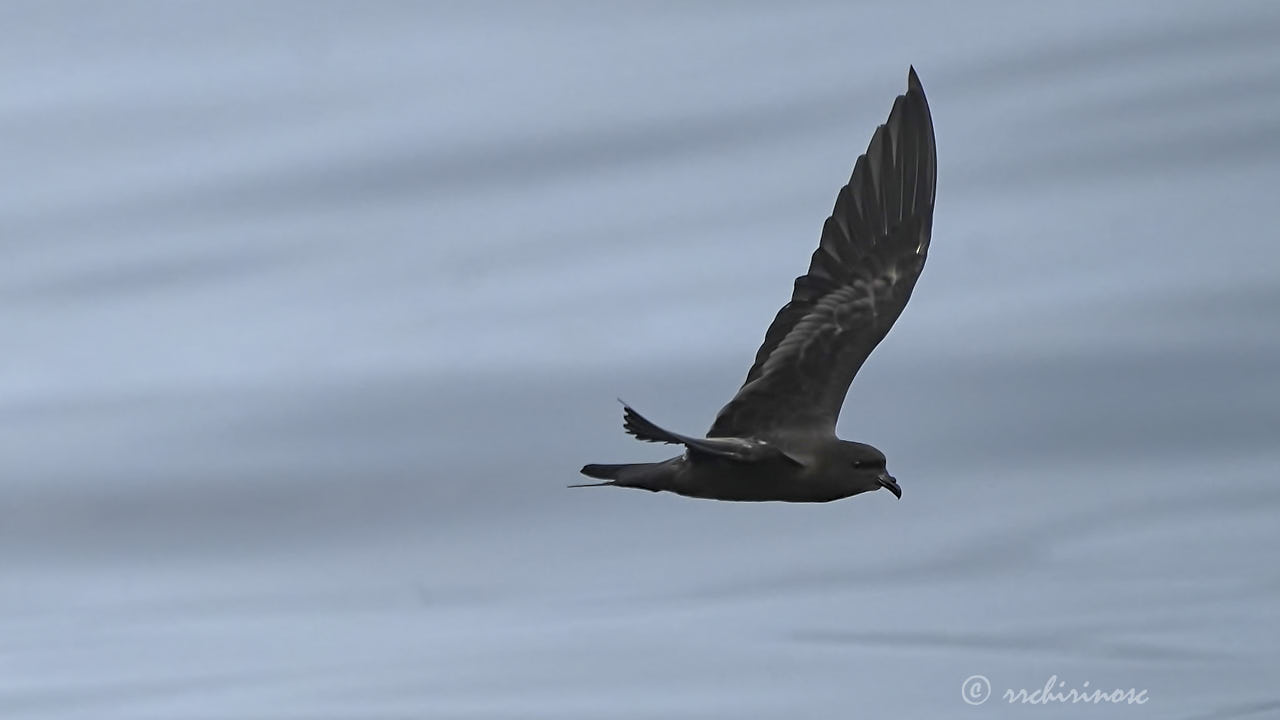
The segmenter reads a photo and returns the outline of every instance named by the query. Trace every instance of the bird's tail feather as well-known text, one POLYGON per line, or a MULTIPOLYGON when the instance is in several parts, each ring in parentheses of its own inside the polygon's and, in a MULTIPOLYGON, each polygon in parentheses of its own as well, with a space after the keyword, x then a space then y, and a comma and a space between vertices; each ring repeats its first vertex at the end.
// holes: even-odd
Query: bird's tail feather
POLYGON ((589 464, 584 466, 580 472, 589 477, 605 480, 616 480, 623 470, 633 466, 634 464, 626 463, 628 464, 589 464))
POLYGON ((655 492, 662 489, 667 489, 670 483, 670 461, 661 463, 590 464, 583 467, 581 471, 584 475, 606 481, 599 483, 569 485, 569 487, 600 487, 609 486, 650 490, 655 492))

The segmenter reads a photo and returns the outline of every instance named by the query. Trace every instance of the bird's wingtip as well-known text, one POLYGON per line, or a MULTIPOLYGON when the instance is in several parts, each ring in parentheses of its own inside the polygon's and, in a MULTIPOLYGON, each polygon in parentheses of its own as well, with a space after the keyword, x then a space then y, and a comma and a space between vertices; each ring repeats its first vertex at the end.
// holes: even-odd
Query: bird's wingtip
POLYGON ((922 86, 916 71, 913 65, 909 65, 908 82, 908 86, 909 90, 922 90, 922 86))

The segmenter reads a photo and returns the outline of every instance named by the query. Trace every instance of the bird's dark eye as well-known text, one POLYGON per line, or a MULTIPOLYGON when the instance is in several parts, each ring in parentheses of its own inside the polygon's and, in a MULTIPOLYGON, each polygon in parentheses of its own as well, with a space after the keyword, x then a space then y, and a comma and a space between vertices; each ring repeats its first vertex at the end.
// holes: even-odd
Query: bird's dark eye
POLYGON ((854 468, 869 469, 883 469, 885 466, 885 460, 861 460, 854 463, 854 468))

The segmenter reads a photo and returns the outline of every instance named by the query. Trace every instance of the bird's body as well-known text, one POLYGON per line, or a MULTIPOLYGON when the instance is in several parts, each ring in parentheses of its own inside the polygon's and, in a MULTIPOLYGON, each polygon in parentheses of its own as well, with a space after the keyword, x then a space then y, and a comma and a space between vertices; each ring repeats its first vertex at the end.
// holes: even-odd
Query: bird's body
POLYGON ((749 462, 741 462, 712 457, 699 457, 694 451, 657 463, 636 463, 617 466, 587 465, 583 472, 594 477, 613 477, 609 484, 655 491, 667 491, 688 497, 732 501, 828 502, 883 487, 876 477, 850 473, 846 466, 825 461, 828 455, 821 452, 801 453, 802 460, 797 464, 778 458, 749 462))
POLYGON ((623 427, 640 440, 685 445, 685 454, 661 462, 584 466, 582 473, 606 482, 578 486, 612 486, 671 492, 690 497, 738 501, 826 502, 885 487, 900 498, 902 490, 885 469, 885 456, 873 446, 839 439, 835 434, 836 421, 853 377, 902 312, 923 267, 931 233, 936 175, 936 153, 930 112, 914 68, 909 73, 907 94, 898 97, 886 123, 877 129, 865 154, 858 158, 850 182, 840 190, 807 274, 796 279, 792 299, 777 314, 740 391, 721 411, 704 439, 664 430, 626 406, 623 427))

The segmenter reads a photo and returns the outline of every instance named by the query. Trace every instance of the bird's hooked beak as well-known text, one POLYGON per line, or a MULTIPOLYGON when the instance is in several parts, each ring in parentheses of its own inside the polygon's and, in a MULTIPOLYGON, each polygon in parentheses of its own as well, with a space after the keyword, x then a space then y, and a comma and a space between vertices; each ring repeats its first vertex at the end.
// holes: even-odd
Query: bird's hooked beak
POLYGON ((883 473, 877 479, 877 481, 881 487, 888 489, 892 493, 900 500, 902 493, 901 489, 896 479, 886 473, 883 473))

